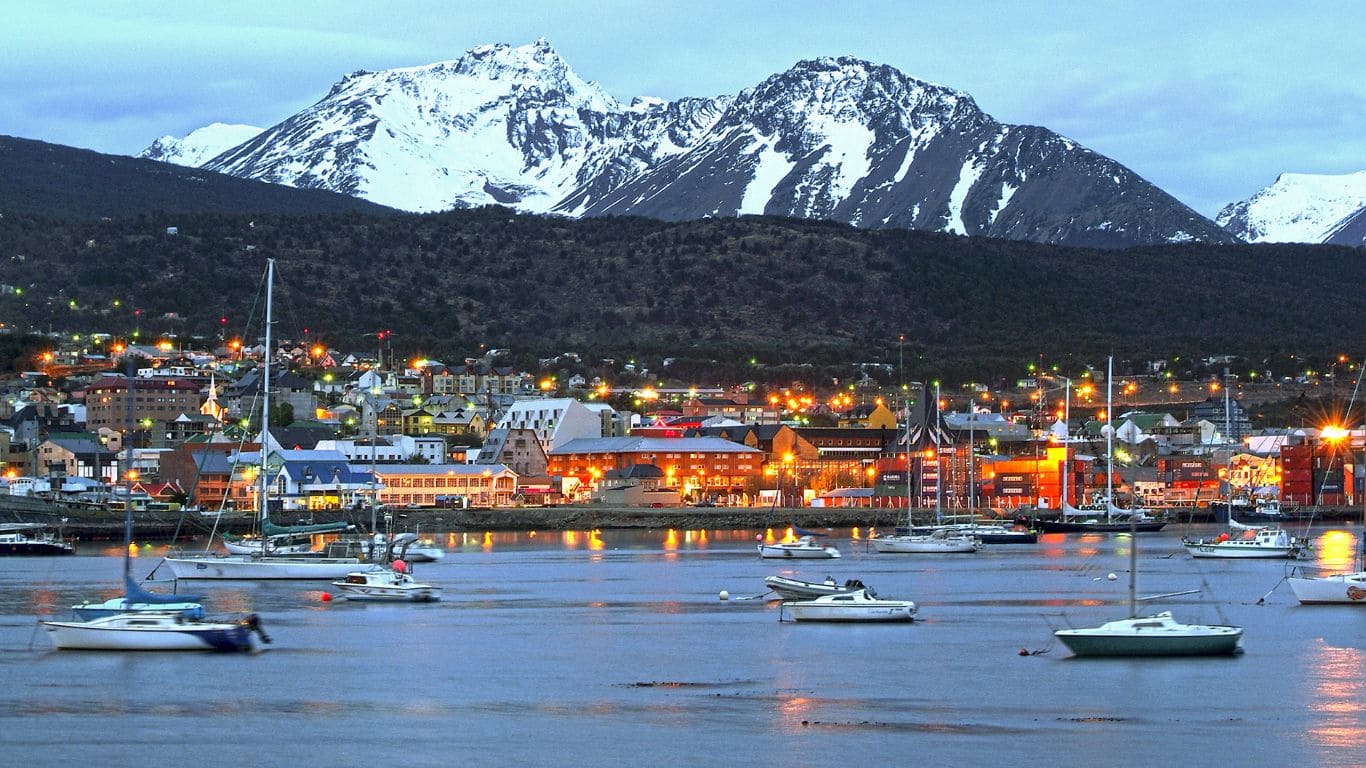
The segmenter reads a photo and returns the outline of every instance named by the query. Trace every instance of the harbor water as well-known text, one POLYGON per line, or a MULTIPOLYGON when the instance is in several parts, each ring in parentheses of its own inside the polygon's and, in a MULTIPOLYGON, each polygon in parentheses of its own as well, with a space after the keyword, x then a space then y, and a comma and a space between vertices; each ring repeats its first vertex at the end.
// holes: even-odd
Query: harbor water
MULTIPOLYGON (((436 539, 449 552, 441 562, 417 565, 418 578, 445 587, 442 603, 379 606, 323 599, 327 582, 182 582, 178 591, 204 593, 209 613, 255 611, 275 643, 254 654, 55 652, 37 620, 69 617, 71 604, 116 595, 122 564, 119 546, 63 558, 0 558, 0 726, 8 765, 501 766, 753 765, 757 766, 960 765, 1354 765, 1366 764, 1366 607, 1300 607, 1281 579, 1296 562, 1193 560, 1179 544, 1182 533, 1213 534, 1217 528, 1198 527, 1138 536, 1139 595, 1201 591, 1144 604, 1187 623, 1230 623, 1245 627, 1244 655, 1201 659, 1076 659, 1052 639, 1052 628, 1095 624, 1127 614, 1129 535, 1050 534, 1034 545, 990 545, 972 555, 877 555, 849 528, 825 532, 844 555, 835 561, 776 561, 757 558, 754 531, 634 531, 443 534, 436 539), (921 608, 913 625, 835 625, 780 622, 778 604, 755 598, 771 573, 817 580, 859 578, 886 597, 915 600, 921 608)), ((1359 540, 1346 528, 1316 528, 1313 565, 1352 568, 1359 540)), ((165 547, 143 545, 133 566, 140 577, 156 566, 165 547)))

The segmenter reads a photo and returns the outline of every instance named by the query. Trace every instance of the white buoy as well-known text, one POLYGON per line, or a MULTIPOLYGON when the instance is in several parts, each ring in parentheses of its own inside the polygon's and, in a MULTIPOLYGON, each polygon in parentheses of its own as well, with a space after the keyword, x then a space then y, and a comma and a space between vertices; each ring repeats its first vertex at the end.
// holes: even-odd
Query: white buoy
POLYGON ((1115 581, 1117 578, 1116 574, 1112 572, 1112 573, 1107 574, 1106 578, 1110 581, 1115 581))
POLYGON ((719 599, 722 601, 727 601, 729 598, 729 594, 727 590, 722 590, 719 594, 719 599))

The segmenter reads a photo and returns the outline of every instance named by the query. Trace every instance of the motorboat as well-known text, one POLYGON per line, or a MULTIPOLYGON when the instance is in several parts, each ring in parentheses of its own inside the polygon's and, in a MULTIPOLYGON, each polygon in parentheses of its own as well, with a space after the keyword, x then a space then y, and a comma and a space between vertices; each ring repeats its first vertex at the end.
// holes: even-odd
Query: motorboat
POLYGON ((418 582, 404 566, 403 560, 393 562, 393 568, 374 571, 351 572, 344 579, 332 582, 348 600, 386 602, 434 602, 440 600, 442 587, 418 582))
POLYGON ((903 553, 926 554, 949 553, 974 553, 982 549, 982 541, 975 537, 956 534, 943 529, 924 535, 897 535, 879 536, 869 539, 873 547, 878 553, 903 553))
POLYGON ((1205 539, 1183 539, 1183 544, 1192 557, 1203 558, 1250 559, 1281 559, 1296 558, 1308 547, 1308 543, 1292 536, 1286 531, 1278 527, 1245 527, 1236 537, 1224 532, 1217 537, 1205 539))
POLYGON ((760 543, 757 548, 761 558, 804 559, 831 559, 840 557, 840 552, 835 546, 823 545, 816 541, 815 536, 803 536, 793 542, 788 542, 772 544, 760 543))
POLYGON ((846 593, 828 595, 809 600, 784 602, 779 611, 789 614, 794 621, 854 622, 912 622, 917 612, 917 605, 911 601, 878 599, 873 591, 865 588, 846 593))
POLYGON ((42 621, 55 646, 61 650, 174 651, 250 651, 255 649, 255 638, 259 637, 262 642, 269 643, 270 639, 262 630, 254 613, 234 622, 198 621, 186 618, 182 613, 174 611, 117 614, 82 622, 42 621))
POLYGON ((1241 651, 1242 628, 1228 625, 1187 625, 1175 621, 1169 611, 1143 617, 1134 617, 1108 622, 1094 628, 1066 629, 1055 631, 1055 636, 1077 656, 1197 656, 1230 655, 1241 651))
POLYGON ((832 577, 827 577, 823 582, 810 582, 774 575, 765 578, 764 584, 782 600, 808 600, 829 595, 847 593, 867 588, 859 579, 847 579, 842 583, 838 582, 832 577))
POLYGON ((0 555, 72 555, 76 549, 74 543, 63 539, 60 535, 52 533, 45 525, 37 523, 0 523, 0 555))

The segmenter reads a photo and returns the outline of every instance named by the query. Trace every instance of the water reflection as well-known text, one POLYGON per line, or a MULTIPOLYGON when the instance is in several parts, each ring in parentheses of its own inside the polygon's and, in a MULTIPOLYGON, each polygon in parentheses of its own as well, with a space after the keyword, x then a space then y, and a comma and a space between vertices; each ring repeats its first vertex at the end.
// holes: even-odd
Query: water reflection
MULTIPOLYGON (((1366 693, 1366 683, 1362 681, 1363 653, 1358 649, 1320 645, 1312 670, 1314 684, 1309 708, 1313 721, 1308 733, 1316 746, 1325 749, 1354 749, 1366 746, 1366 730, 1362 730, 1362 718, 1366 711, 1361 699, 1366 693)), ((1341 756, 1325 751, 1321 764, 1332 764, 1341 756)))
POLYGON ((1319 537, 1315 551, 1315 558, 1317 565, 1327 569, 1341 571, 1351 569, 1354 564, 1354 554, 1357 550, 1357 539, 1353 534, 1347 531, 1334 529, 1326 531, 1319 537))

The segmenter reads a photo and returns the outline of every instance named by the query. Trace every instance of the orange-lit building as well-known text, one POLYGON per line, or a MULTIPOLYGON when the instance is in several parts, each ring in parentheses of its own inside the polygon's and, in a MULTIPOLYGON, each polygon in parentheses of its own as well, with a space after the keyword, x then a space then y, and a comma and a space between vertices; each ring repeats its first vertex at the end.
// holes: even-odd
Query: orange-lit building
POLYGON ((548 452, 549 474, 576 477, 586 484, 595 484, 607 471, 624 469, 639 464, 656 466, 665 473, 667 487, 678 487, 684 495, 752 492, 762 486, 764 452, 757 449, 715 437, 677 438, 633 437, 578 438, 548 452))

